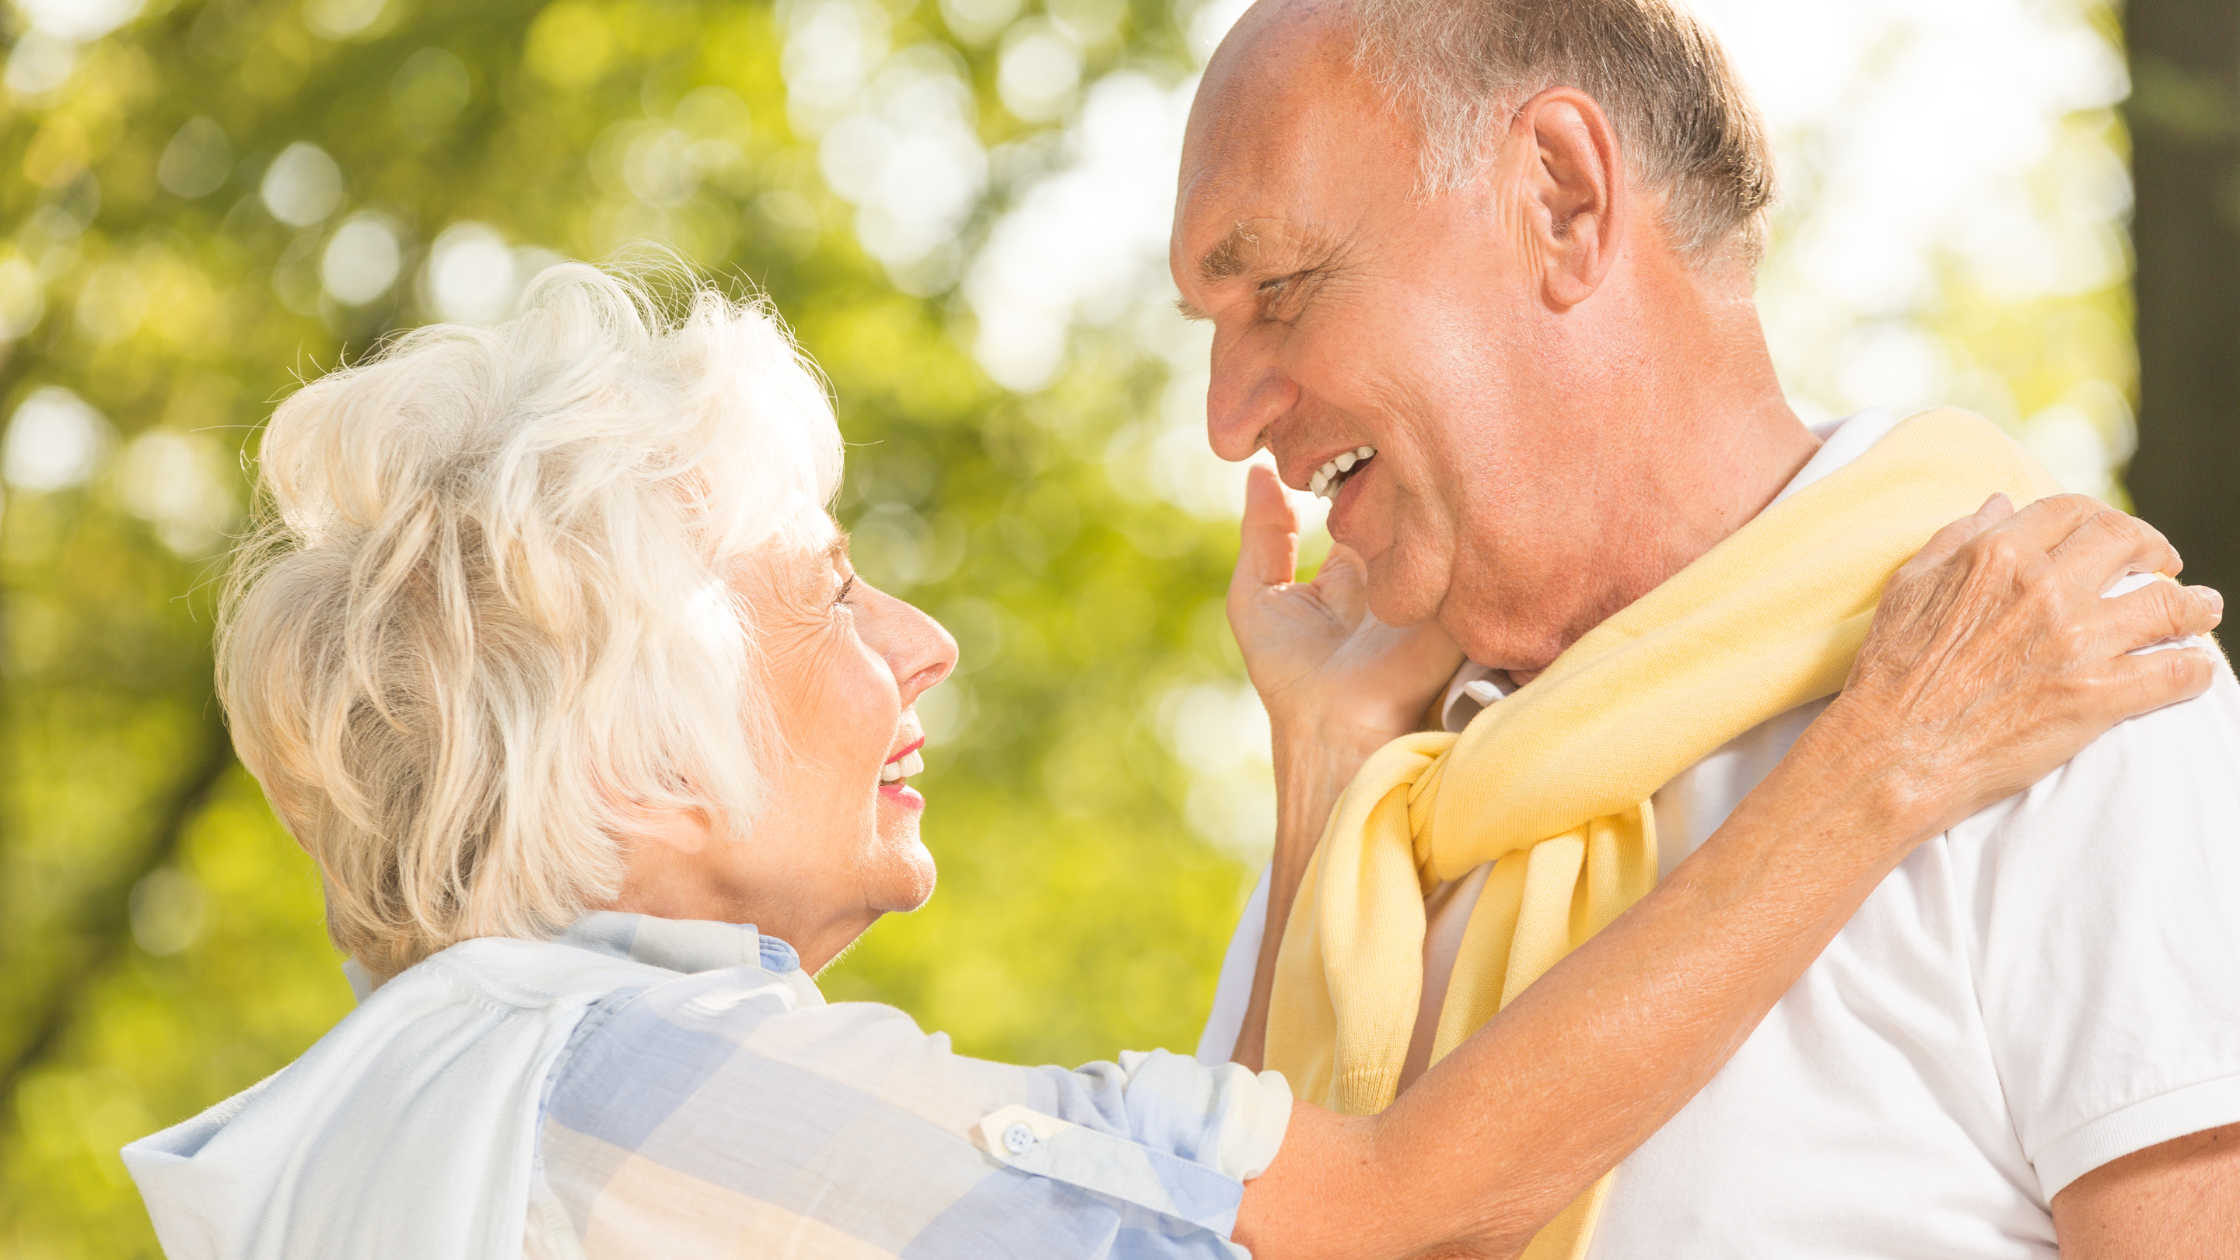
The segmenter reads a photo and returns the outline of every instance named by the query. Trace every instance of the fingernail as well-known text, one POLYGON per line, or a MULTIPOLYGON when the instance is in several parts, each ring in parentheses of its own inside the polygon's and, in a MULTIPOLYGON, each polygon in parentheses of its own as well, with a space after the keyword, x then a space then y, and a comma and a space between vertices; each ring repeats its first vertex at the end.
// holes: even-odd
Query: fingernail
POLYGON ((2211 603, 2213 610, 2220 615, 2224 606, 2224 601, 2221 593, 2213 588, 2203 586, 2193 588, 2211 603))

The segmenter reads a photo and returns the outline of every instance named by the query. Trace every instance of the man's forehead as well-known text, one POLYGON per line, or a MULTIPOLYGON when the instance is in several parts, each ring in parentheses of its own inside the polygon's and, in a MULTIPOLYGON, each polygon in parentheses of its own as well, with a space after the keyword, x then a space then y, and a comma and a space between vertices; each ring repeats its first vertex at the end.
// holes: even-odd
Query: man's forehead
POLYGON ((1262 0, 1225 40, 1194 102, 1185 142, 1173 231, 1173 263, 1193 280, 1208 284, 1329 250, 1340 235, 1326 220, 1346 200, 1341 186, 1358 182, 1352 147, 1383 124, 1384 96, 1352 61, 1350 35, 1326 5, 1309 0, 1272 4, 1262 0))
POLYGON ((1316 174, 1327 168, 1327 155, 1315 150, 1329 129, 1304 116, 1313 104, 1275 102, 1257 117, 1198 137, 1186 148, 1173 227, 1175 262, 1200 283, 1216 283, 1269 264, 1277 257, 1311 251, 1331 236, 1319 223, 1334 190, 1321 187, 1316 174))

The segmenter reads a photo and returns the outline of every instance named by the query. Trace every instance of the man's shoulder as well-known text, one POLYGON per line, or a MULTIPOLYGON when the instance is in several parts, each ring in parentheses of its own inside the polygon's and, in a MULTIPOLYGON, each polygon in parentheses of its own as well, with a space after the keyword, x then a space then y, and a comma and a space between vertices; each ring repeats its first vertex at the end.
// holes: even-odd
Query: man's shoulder
POLYGON ((2042 822, 2051 814, 2074 818, 2079 810, 2117 810, 2160 820, 2173 812, 2223 807, 2213 815, 2193 818, 2195 822, 2232 829, 2240 802, 2240 682, 2221 654, 2211 686, 2203 695, 2119 722, 2025 794, 2015 811, 2017 822, 2042 822))
POLYGON ((2084 1171, 2178 1135, 2240 1119, 2240 998, 2231 985, 2240 954, 2228 917, 2240 894, 2240 684, 2222 663, 2203 696, 2122 722, 2030 790, 1969 820, 1947 837, 1959 915, 1972 961, 1970 987, 2015 1129, 2049 1199, 2084 1171))
POLYGON ((2207 930, 2240 896, 2240 686, 2230 666, 2220 660, 2212 686, 2201 696, 2120 722, 2032 787, 1965 820, 1947 834, 1943 849, 1953 863, 1962 901, 1972 904, 1987 949, 1998 955, 2010 943, 2027 950, 2047 932, 2069 931, 2123 939, 2175 929, 2182 922, 2207 930))

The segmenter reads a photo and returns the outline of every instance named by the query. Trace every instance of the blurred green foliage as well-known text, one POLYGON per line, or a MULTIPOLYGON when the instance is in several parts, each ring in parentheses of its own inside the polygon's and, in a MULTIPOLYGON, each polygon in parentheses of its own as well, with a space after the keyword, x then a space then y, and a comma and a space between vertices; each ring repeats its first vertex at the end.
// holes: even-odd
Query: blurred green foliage
MULTIPOLYGON (((550 252, 598 259, 634 237, 662 240, 706 273, 768 293, 830 376, 853 451, 840 515, 858 530, 864 570, 944 618, 965 645, 943 741, 929 750, 927 835, 942 874, 930 909, 880 926, 825 979, 833 997, 893 1000, 976 1055, 1073 1063, 1135 1046, 1190 1047, 1250 873, 1181 825, 1185 778, 1150 726, 1156 697, 1175 685, 1236 676, 1218 601, 1232 545, 1227 527, 1113 493, 1100 466, 1108 435, 1157 394, 1160 373, 1125 359, 1079 365, 1050 390, 1024 400, 990 384, 953 335, 949 299, 904 294, 864 252, 789 117, 779 20, 767 6, 718 0, 389 0, 159 0, 126 27, 75 49, 61 84, 11 95, 0 125, 0 315, 13 337, 0 364, 0 410, 49 407, 46 446, 13 450, 0 562, 5 591, 5 777, 0 779, 0 1255, 154 1256, 153 1240, 115 1149, 276 1071, 349 1008, 349 996, 323 932, 315 874, 227 753, 210 701, 208 634, 225 527, 243 500, 254 427, 299 380, 368 352, 386 332, 429 319, 476 265, 529 269, 550 252), (647 176, 635 140, 690 146, 692 164, 647 176), (351 255, 335 242, 355 223, 373 223, 396 249, 351 255), (471 249, 446 281, 427 263, 447 227, 471 249)), ((894 42, 950 48, 975 87, 983 143, 1031 133, 995 101, 995 52, 951 37, 933 5, 890 5, 894 42)), ((1165 8, 1137 7, 1099 64, 1177 46, 1165 8)), ((39 88, 36 47, 9 64, 39 88)))
MULTIPOLYGON (((840 509, 866 574, 933 611, 961 641, 960 673, 928 700, 927 834, 942 880, 926 910, 881 924, 822 980, 833 998, 891 1000, 975 1055, 1067 1063, 1195 1039, 1219 954, 1251 876, 1250 711, 1220 608, 1232 527, 1190 515, 1228 492, 1174 462, 1204 453, 1192 428, 1203 348, 1132 309, 1084 313, 1070 363, 1047 388, 1020 395, 994 385, 969 352, 984 303, 958 281, 994 223, 1082 147, 1064 125, 1091 80, 1175 85, 1209 44, 1226 0, 581 0, 145 0, 12 0, 0 127, 0 415, 8 416, 0 557, 0 1257, 153 1256, 155 1246, 115 1148, 244 1087, 291 1060, 349 1007, 310 869, 230 756, 209 697, 210 596, 261 419, 300 380, 369 352, 387 332, 448 314, 496 318, 522 275, 554 257, 628 258, 652 241, 725 283, 767 293, 830 376, 852 453, 840 509), (33 10, 93 25, 61 40, 26 22, 33 10)), ((2005 423, 2085 489, 2101 489, 2128 448, 2132 362, 2121 240, 2084 281, 2007 292, 1929 242, 1934 292, 1868 311, 1829 297, 1809 231, 1846 192, 1822 188, 1852 110, 1836 107, 1786 142, 1787 201, 1759 293, 1779 364, 1802 411, 1953 400, 2005 423)), ((2113 239, 2117 224, 2096 198, 2121 137, 2108 110, 2067 120, 2033 198, 2113 239)), ((1074 201, 1052 216, 1060 247, 1121 257, 1074 201)))

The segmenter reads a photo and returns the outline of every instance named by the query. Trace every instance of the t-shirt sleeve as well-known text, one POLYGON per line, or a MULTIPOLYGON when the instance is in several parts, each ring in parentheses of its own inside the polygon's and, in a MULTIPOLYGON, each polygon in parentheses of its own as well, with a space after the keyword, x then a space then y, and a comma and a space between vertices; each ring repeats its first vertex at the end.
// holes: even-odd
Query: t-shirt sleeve
POLYGON ((1205 1065, 1160 1050, 1076 1069, 1020 1067, 967 1058, 893 1008, 861 1003, 794 1009, 770 987, 711 973, 656 987, 595 1014, 555 1074, 540 1134, 541 1176, 589 1255, 682 1251, 720 1241, 726 1254, 781 1253, 806 1240, 818 1254, 947 1258, 1110 1254, 1240 1260, 1244 1252, 1229 1241, 1244 1184, 1271 1162, 1287 1130, 1292 1097, 1281 1075, 1205 1065))
POLYGON ((2224 664, 2206 695, 2120 724, 2030 791, 1954 830, 1952 842, 1986 844, 1982 883, 1974 891, 1981 1005, 1995 1065, 2025 1153, 2033 1163, 2046 1201, 2084 1173, 2121 1156, 2200 1130, 2240 1121, 2240 686, 2224 664))

